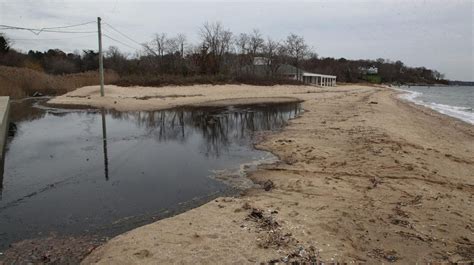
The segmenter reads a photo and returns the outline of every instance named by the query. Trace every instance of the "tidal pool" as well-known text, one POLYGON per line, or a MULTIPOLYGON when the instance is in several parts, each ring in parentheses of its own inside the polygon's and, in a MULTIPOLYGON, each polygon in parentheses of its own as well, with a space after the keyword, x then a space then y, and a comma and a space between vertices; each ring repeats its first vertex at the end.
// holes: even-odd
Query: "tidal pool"
POLYGON ((183 210, 206 202, 220 195, 234 193, 236 189, 211 177, 214 171, 238 169, 241 164, 270 157, 269 153, 254 149, 253 136, 257 132, 278 130, 301 112, 300 103, 213 108, 190 108, 148 112, 122 112, 98 110, 73 110, 39 107, 41 100, 29 100, 12 103, 12 119, 17 128, 13 135, 9 137, 5 154, 3 179, 0 175, 0 249, 5 249, 10 243, 55 233, 60 235, 93 234, 112 236, 183 210))

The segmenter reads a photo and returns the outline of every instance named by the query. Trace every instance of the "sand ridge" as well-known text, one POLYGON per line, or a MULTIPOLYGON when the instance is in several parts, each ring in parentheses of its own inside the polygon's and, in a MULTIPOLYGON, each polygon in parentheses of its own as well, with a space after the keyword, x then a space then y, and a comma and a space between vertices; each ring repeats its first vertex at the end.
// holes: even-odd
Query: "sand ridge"
MULTIPOLYGON (((156 110, 165 109, 182 106, 220 106, 250 104, 261 103, 279 103, 299 101, 304 98, 305 94, 331 92, 336 92, 342 89, 330 88, 323 89, 313 86, 295 86, 289 85, 267 86, 233 85, 208 85, 153 87, 121 87, 113 85, 105 85, 105 97, 100 96, 99 86, 92 86, 84 87, 54 98, 48 101, 49 104, 68 105, 82 105, 96 107, 103 107, 123 111, 146 110, 156 110)), ((343 91, 355 89, 354 87, 345 87, 343 91)))
POLYGON ((256 147, 271 151, 281 160, 271 165, 263 165, 249 176, 256 183, 265 184, 260 188, 250 189, 240 198, 219 198, 195 209, 133 230, 112 239, 94 251, 84 260, 82 264, 156 264, 179 263, 208 264, 213 263, 308 262, 317 260, 379 264, 386 261, 401 264, 434 261, 472 261, 474 250, 474 126, 397 99, 395 91, 378 87, 348 86, 329 88, 298 86, 257 87, 233 85, 153 88, 129 88, 107 87, 108 99, 97 99, 97 87, 83 88, 52 100, 52 103, 86 104, 91 96, 92 105, 126 110, 137 109, 156 109, 174 106, 220 101, 229 104, 236 98, 243 100, 274 97, 303 100, 304 114, 294 120, 280 132, 268 135, 256 147), (158 95, 198 95, 204 95, 161 99, 158 95), (132 97, 156 96, 146 100, 132 97))

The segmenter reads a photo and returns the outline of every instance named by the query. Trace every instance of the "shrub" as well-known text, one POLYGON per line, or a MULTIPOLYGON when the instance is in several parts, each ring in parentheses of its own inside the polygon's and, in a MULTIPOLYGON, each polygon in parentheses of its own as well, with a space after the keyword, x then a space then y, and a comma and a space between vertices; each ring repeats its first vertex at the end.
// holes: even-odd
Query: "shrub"
MULTIPOLYGON (((26 68, 0 66, 0 96, 9 96, 13 98, 19 98, 31 96, 37 91, 46 95, 59 95, 83 86, 96 85, 99 83, 99 76, 97 72, 93 71, 72 74, 58 75, 52 75, 26 68)), ((107 70, 105 73, 105 83, 110 83, 119 79, 118 75, 115 72, 107 70)))

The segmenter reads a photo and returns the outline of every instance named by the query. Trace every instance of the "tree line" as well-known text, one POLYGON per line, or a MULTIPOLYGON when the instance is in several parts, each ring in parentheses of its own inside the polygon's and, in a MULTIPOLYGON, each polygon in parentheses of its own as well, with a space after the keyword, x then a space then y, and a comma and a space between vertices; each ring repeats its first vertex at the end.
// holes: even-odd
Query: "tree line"
MULTIPOLYGON (((279 70, 282 65, 291 65, 305 71, 323 74, 336 75, 339 82, 366 82, 365 73, 361 70, 370 67, 376 67, 381 81, 385 83, 441 83, 446 82, 443 75, 437 71, 423 67, 410 67, 399 61, 392 61, 387 59, 367 60, 352 60, 341 58, 320 57, 301 35, 289 34, 284 40, 277 40, 264 36, 259 30, 255 29, 247 33, 235 34, 218 22, 204 23, 199 30, 199 42, 191 43, 183 33, 172 36, 162 33, 155 34, 148 42, 142 44, 140 50, 133 54, 122 53, 116 46, 111 46, 104 52, 104 67, 118 73, 121 78, 143 82, 149 79, 154 79, 165 76, 170 80, 177 80, 181 78, 204 77, 218 77, 224 81, 229 80, 245 80, 257 78, 271 80, 282 79, 279 70), (266 71, 257 71, 253 62, 256 57, 263 58, 259 67, 266 71)), ((43 52, 30 50, 26 54, 16 50, 5 34, 0 33, 0 65, 24 67, 54 75, 75 73, 94 70, 98 70, 98 52, 93 50, 85 50, 81 52, 67 53, 58 49, 52 49, 43 52)))

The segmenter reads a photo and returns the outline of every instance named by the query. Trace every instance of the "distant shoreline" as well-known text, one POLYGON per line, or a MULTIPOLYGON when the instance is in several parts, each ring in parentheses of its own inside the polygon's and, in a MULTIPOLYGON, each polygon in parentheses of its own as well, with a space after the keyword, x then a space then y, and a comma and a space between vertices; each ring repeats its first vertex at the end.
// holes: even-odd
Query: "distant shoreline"
MULTIPOLYGON (((460 121, 465 122, 471 125, 474 125, 474 112, 472 111, 472 107, 464 107, 457 105, 450 105, 444 104, 440 102, 426 102, 417 98, 424 94, 420 92, 410 90, 410 87, 405 87, 401 88, 397 87, 390 87, 390 88, 400 92, 399 98, 400 98, 413 104, 419 105, 434 111, 441 114, 454 118, 460 121)), ((466 87, 464 86, 458 86, 461 87, 466 87)))

